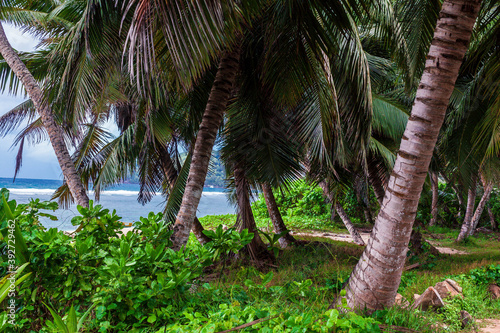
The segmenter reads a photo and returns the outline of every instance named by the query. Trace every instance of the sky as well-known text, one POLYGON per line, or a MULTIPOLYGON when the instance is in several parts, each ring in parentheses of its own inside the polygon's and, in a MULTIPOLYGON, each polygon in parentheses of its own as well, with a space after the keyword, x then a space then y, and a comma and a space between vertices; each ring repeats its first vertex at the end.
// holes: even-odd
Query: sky
MULTIPOLYGON (((22 178, 45 179, 62 179, 62 174, 53 150, 49 143, 45 143, 32 147, 25 146, 22 168, 17 177, 22 178)), ((14 174, 15 164, 15 158, 17 154, 17 147, 11 147, 16 134, 10 134, 4 137, 0 137, 0 177, 12 178, 14 174)), ((16 50, 23 51, 31 51, 35 49, 37 41, 29 35, 25 34, 13 27, 7 24, 3 24, 7 36, 11 44, 16 50)), ((25 100, 24 96, 13 96, 5 93, 0 95, 0 115, 4 114, 25 100)))
MULTIPOLYGON (((62 180, 63 176, 53 149, 49 142, 43 143, 34 146, 28 146, 25 141, 22 166, 17 176, 19 178, 44 179, 51 179, 62 180)), ((0 178, 12 178, 14 175, 15 165, 15 161, 18 150, 18 146, 12 147, 14 141, 17 133, 23 128, 23 123, 14 133, 0 138, 0 178)), ((5 23, 2 23, 6 34, 13 48, 19 51, 32 51, 36 48, 38 41, 28 34, 25 34, 14 27, 5 23)), ((0 95, 0 117, 27 99, 25 96, 13 96, 6 93, 0 95)), ((102 126, 107 129, 111 134, 115 136, 119 133, 116 125, 110 120, 102 126)))

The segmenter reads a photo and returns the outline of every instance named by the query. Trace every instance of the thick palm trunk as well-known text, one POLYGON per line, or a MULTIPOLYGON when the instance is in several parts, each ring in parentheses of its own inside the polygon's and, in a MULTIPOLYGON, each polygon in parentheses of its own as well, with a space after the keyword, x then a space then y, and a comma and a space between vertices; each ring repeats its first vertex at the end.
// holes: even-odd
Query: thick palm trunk
MULTIPOLYGON (((163 169, 168 179, 170 188, 173 188, 178 178, 178 172, 174 165, 173 161, 167 151, 160 151, 162 161, 163 169)), ((195 216, 191 230, 198 240, 202 245, 210 241, 211 239, 203 233, 204 229, 197 217, 195 216)))
POLYGON ((273 193, 272 188, 269 184, 265 183, 266 184, 262 184, 262 189, 268 211, 271 220, 273 225, 274 233, 278 234, 286 232, 279 240, 279 243, 282 248, 285 248, 295 243, 296 239, 289 233, 285 225, 278 207, 273 193))
POLYGON ((482 177, 481 176, 482 179, 484 190, 483 194, 474 214, 472 218, 471 225, 468 235, 469 236, 473 235, 479 223, 481 216, 486 205, 490 198, 491 193, 493 188, 493 184, 492 182, 488 182, 482 177))
POLYGON ((362 238, 355 227, 347 214, 344 210, 342 206, 338 201, 334 205, 335 209, 337 212, 339 216, 348 230, 355 243, 359 245, 364 246, 365 244, 362 238))
POLYGON ((477 193, 476 186, 477 188, 477 181, 474 177, 468 191, 468 195, 466 211, 462 225, 461 230, 457 238, 457 242, 461 241, 467 237, 472 226, 472 218, 474 213, 475 201, 477 193))
POLYGON ((0 22, 0 52, 9 66, 22 83, 41 118, 43 126, 46 130, 64 176, 71 194, 76 203, 84 207, 88 207, 89 199, 80 177, 77 171, 70 155, 64 141, 62 131, 54 119, 51 108, 46 101, 44 101, 43 93, 37 82, 11 46, 5 34, 2 24, 0 22))
POLYGON ((431 215, 431 219, 428 226, 432 226, 436 224, 438 215, 438 193, 439 195, 438 188, 438 176, 437 172, 430 172, 431 186, 432 190, 432 194, 431 215))
POLYGON ((365 245, 365 244, 356 228, 343 208, 341 204, 337 202, 332 194, 326 181, 321 181, 319 184, 323 191, 323 195, 328 198, 332 206, 332 210, 337 212, 342 221, 349 232, 355 243, 361 245, 365 245))
POLYGON ((365 309, 373 310, 393 306, 399 286, 420 196, 439 133, 446 111, 472 31, 482 1, 444 0, 427 58, 425 69, 417 91, 415 102, 402 139, 401 144, 387 188, 383 203, 367 246, 351 275, 347 288, 347 305, 354 309, 365 309))
POLYGON ((218 130, 221 124, 225 110, 229 100, 238 69, 239 63, 239 47, 236 47, 232 52, 225 52, 220 61, 218 69, 197 136, 195 144, 187 182, 181 205, 174 227, 174 232, 172 236, 173 248, 178 250, 187 243, 202 193, 204 184, 208 170, 209 162, 218 130))

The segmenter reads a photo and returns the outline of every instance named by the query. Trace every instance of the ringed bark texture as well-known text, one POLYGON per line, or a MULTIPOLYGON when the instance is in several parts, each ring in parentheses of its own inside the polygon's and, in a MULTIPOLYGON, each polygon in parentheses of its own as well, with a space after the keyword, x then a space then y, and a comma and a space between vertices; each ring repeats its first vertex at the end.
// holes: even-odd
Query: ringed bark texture
POLYGON ((477 194, 477 179, 473 177, 472 183, 469 188, 468 195, 466 211, 462 225, 461 230, 457 238, 457 242, 461 241, 467 237, 472 226, 472 219, 474 212, 475 202, 477 194))
POLYGON ((218 130, 221 124, 226 107, 228 103, 239 66, 239 47, 235 47, 233 51, 226 51, 220 60, 218 69, 203 116, 194 146, 192 160, 184 194, 174 227, 174 231, 171 239, 173 243, 173 249, 178 250, 187 243, 202 193, 204 184, 208 170, 209 162, 218 130))
POLYGON ((89 201, 85 188, 77 171, 70 155, 64 141, 62 132, 59 126, 54 119, 52 111, 49 105, 44 99, 42 90, 30 72, 9 43, 4 31, 2 24, 0 22, 0 52, 9 66, 22 83, 41 118, 43 126, 46 130, 62 171, 64 177, 73 198, 77 204, 84 207, 88 207, 89 201))
POLYGON ((404 133, 394 167, 389 180, 383 203, 367 246, 351 275, 347 288, 347 305, 354 309, 363 309, 374 310, 392 306, 400 283, 406 255, 419 200, 435 145, 458 74, 462 61, 467 49, 474 24, 482 1, 444 0, 427 58, 424 72, 418 88, 414 105, 404 133))
POLYGON ((277 205, 271 186, 267 183, 262 185, 262 189, 269 215, 273 225, 274 233, 279 234, 286 231, 286 233, 279 239, 279 243, 281 248, 285 248, 290 245, 296 242, 296 239, 289 233, 283 220, 280 212, 277 205))
POLYGON ((436 224, 438 215, 438 193, 439 195, 438 188, 439 185, 438 180, 438 176, 437 172, 431 172, 430 174, 432 193, 431 215, 431 219, 428 226, 432 226, 436 224))

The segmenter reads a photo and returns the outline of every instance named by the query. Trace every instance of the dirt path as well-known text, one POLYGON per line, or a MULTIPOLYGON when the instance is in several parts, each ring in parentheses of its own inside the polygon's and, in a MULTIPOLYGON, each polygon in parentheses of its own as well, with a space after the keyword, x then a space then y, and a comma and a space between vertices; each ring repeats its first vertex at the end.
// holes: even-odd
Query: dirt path
MULTIPOLYGON (((336 241, 342 241, 351 243, 355 243, 352 238, 349 234, 342 234, 326 232, 311 231, 305 232, 296 232, 292 231, 290 232, 293 236, 306 237, 327 238, 336 241)), ((430 241, 428 242, 433 245, 439 252, 443 254, 460 255, 467 254, 467 252, 446 247, 437 246, 434 242, 430 241)), ((360 234, 364 242, 366 243, 370 237, 370 233, 365 233, 361 232, 360 234)))
POLYGON ((487 319, 489 320, 485 320, 477 321, 481 324, 486 324, 486 326, 480 329, 479 333, 500 333, 500 320, 496 319, 487 319))

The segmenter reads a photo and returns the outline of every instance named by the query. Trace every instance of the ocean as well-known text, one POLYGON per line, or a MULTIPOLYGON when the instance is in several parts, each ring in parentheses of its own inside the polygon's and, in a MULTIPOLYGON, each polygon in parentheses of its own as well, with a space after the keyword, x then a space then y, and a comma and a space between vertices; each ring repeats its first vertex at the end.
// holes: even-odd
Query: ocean
MULTIPOLYGON (((139 189, 139 184, 123 184, 118 186, 102 191, 99 203, 105 208, 112 210, 115 209, 118 215, 122 217, 122 222, 131 222, 138 221, 140 216, 147 216, 149 212, 161 212, 166 200, 159 195, 155 196, 148 204, 144 205, 140 204, 137 200, 137 196, 139 189)), ((6 188, 10 190, 10 200, 14 199, 19 203, 27 203, 32 199, 49 200, 54 192, 63 182, 59 180, 29 179, 16 179, 14 183, 11 178, 0 178, 0 188, 6 188)), ((213 188, 204 188, 197 215, 199 217, 210 215, 231 214, 235 212, 235 208, 228 202, 226 194, 221 189, 213 188)), ((42 222, 47 228, 55 227, 64 230, 73 230, 74 228, 71 224, 71 218, 78 214, 76 206, 72 206, 68 209, 60 209, 55 212, 48 212, 58 217, 58 221, 43 220, 42 222)), ((91 191, 90 198, 94 199, 91 191)))

